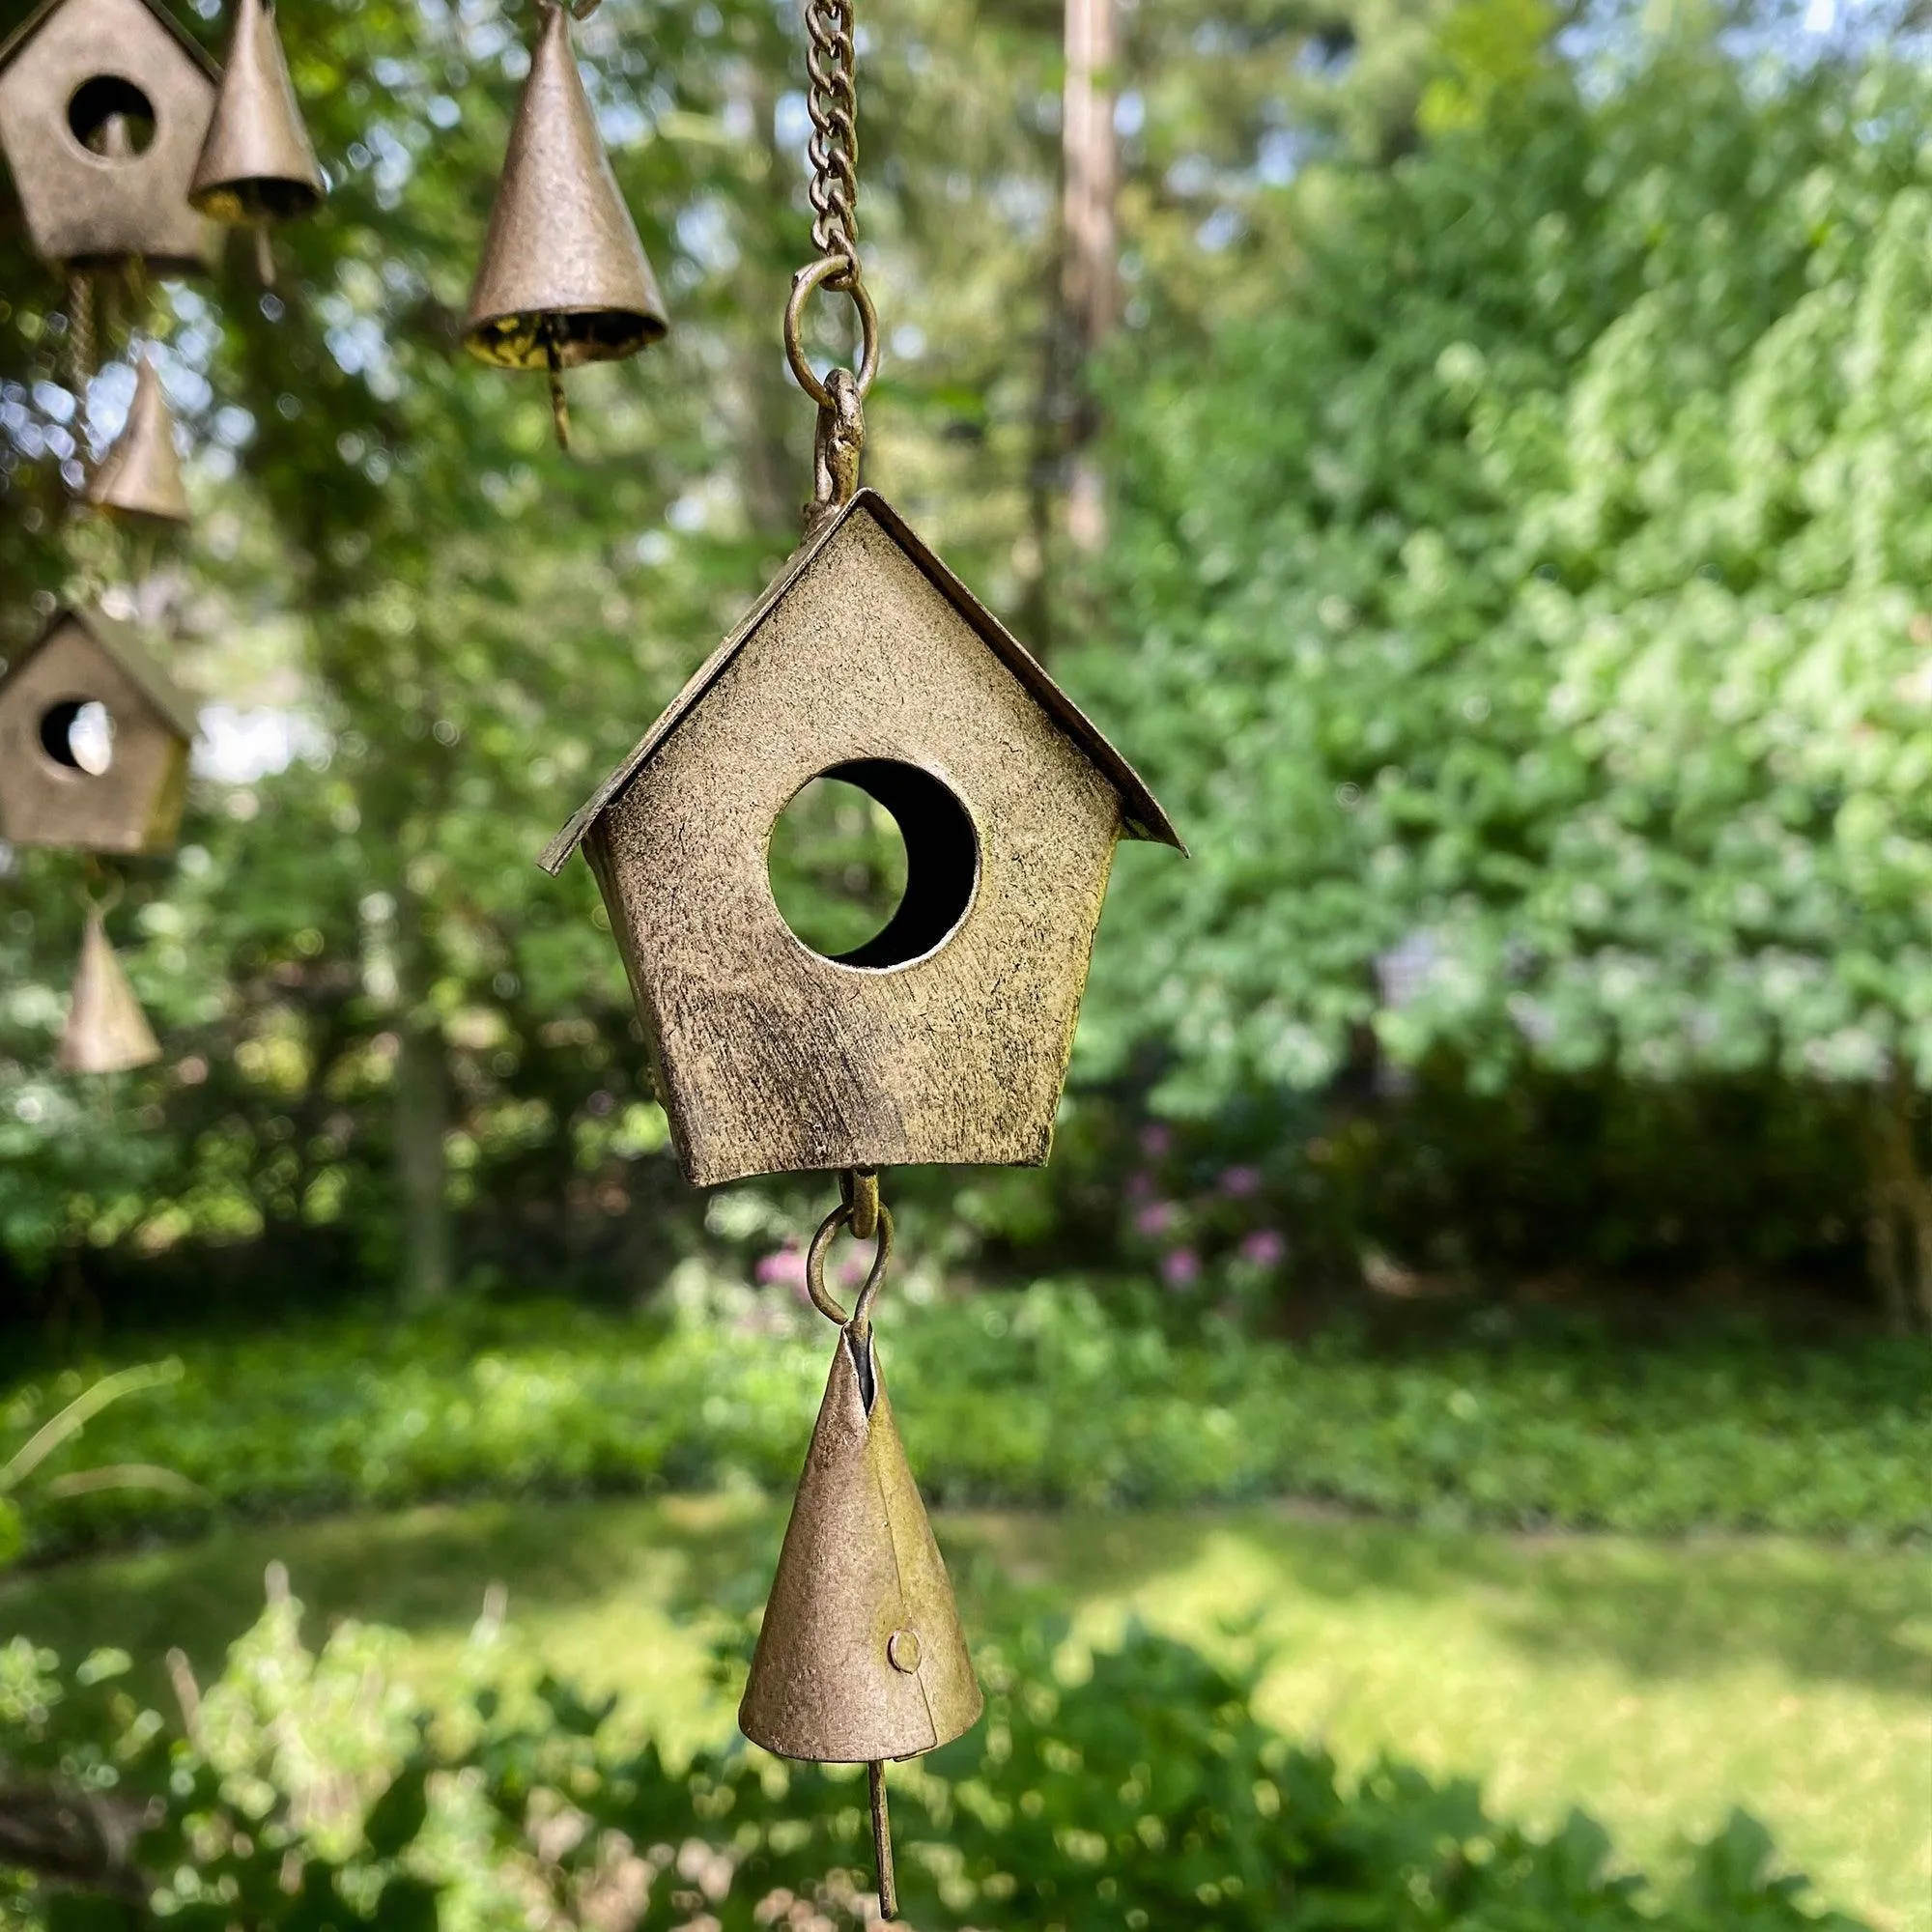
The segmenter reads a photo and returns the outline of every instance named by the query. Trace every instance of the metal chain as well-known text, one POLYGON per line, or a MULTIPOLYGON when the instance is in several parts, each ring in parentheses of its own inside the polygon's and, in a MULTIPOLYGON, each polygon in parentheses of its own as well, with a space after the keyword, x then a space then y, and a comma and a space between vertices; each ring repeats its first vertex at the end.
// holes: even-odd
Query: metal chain
POLYGON ((809 110, 812 131, 807 150, 812 172, 808 193, 814 215, 811 235, 821 255, 838 257, 842 270, 832 286, 843 289, 859 278, 857 202, 858 148, 854 0, 806 0, 805 20, 808 35, 809 110))

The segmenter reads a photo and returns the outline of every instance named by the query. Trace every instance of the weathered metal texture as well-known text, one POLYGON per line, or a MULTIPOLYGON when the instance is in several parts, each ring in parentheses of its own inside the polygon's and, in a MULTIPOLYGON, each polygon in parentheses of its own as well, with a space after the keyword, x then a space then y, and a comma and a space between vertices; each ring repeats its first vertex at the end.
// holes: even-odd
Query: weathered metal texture
POLYGON ((90 481, 85 494, 88 503, 103 512, 136 521, 185 525, 192 520, 174 437, 174 421, 152 358, 144 355, 136 361, 136 385, 125 427, 90 481))
POLYGON ((554 873, 584 840, 625 957, 685 1174, 701 1185, 755 1173, 934 1162, 1035 1164, 1044 1161, 1117 837, 1179 842, 1145 785, 1037 666, 873 494, 865 491, 830 522, 542 857, 554 873), (768 838, 782 808, 812 777, 843 766, 899 815, 908 849, 908 895, 893 924, 921 951, 867 948, 844 962, 814 954, 790 932, 773 900, 767 866, 768 838))
POLYGON ((190 199, 200 211, 225 223, 282 221, 310 213, 326 196, 326 182, 304 127, 275 24, 272 0, 234 0, 234 20, 218 95, 190 188, 190 199))
POLYGON ((767 1749, 791 1758, 852 1763, 902 1758, 935 1748, 970 1729, 984 1709, 949 1579, 898 1437, 872 1340, 847 1328, 840 1335, 778 1566, 739 1717, 743 1734, 767 1749))
POLYGON ((217 232, 188 202, 188 190, 213 108, 217 70, 155 0, 47 0, 0 47, 0 143, 10 164, 34 249, 45 260, 89 267, 116 265, 139 257, 159 274, 204 271, 213 263, 217 232), (112 118, 96 137, 103 153, 85 146, 70 116, 97 103, 144 102, 153 114, 153 137, 138 154, 114 134, 112 118))
POLYGON ((105 934, 103 913, 90 906, 68 1017, 56 1054, 56 1065, 64 1071, 97 1074, 119 1072, 154 1063, 161 1058, 161 1049, 105 934))
POLYGON ((124 854, 171 850, 178 833, 195 722, 193 706, 124 627, 89 609, 59 611, 36 642, 0 677, 0 835, 14 844, 124 854), (97 776, 56 757, 48 747, 49 724, 90 700, 103 704, 114 725, 111 764, 97 776))
POLYGON ((566 9, 546 4, 531 67, 518 108, 468 316, 466 340, 472 353, 495 365, 520 369, 565 367, 631 355, 667 333, 666 309, 638 233, 610 165, 570 43, 566 9))

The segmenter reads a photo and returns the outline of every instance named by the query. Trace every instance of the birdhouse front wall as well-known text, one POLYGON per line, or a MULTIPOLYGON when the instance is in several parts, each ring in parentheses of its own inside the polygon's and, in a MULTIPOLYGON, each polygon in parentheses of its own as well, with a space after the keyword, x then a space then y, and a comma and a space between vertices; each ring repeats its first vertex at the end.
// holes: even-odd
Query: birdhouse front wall
POLYGON ((141 0, 67 0, 39 26, 0 74, 0 133, 35 251, 44 259, 87 267, 142 256, 162 272, 205 270, 213 260, 215 227, 188 205, 188 191, 213 111, 215 88, 209 74, 141 0), (102 109, 138 111, 144 102, 152 121, 152 135, 140 152, 107 156, 91 150, 82 138, 102 109))
POLYGON ((81 624, 70 619, 47 639, 0 692, 0 835, 14 844, 127 854, 164 851, 173 845, 185 797, 189 746, 81 624), (112 723, 111 762, 98 775, 64 761, 50 748, 74 706, 101 703, 112 723))
MULTIPOLYGON (((631 978, 686 1175, 704 1185, 756 1173, 928 1162, 1036 1164, 1044 1162, 1122 816, 1115 790, 870 513, 849 517, 599 819, 586 843, 631 978), (871 759, 914 767, 941 782, 969 817, 978 857, 963 917, 929 952, 886 968, 842 964, 812 952, 788 928, 771 894, 767 847, 776 819, 803 785, 837 767, 871 759)), ((927 857, 908 831, 909 895, 927 857)))

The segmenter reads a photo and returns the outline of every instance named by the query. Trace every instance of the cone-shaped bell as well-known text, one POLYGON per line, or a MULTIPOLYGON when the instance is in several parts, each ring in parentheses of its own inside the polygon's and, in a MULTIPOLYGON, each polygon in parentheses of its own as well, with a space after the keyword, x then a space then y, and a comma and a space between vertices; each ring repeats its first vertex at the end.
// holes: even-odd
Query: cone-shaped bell
POLYGON ((161 1058, 160 1048, 105 934, 103 915, 90 906, 69 1015, 55 1060, 62 1070, 85 1073, 111 1073, 149 1065, 161 1058))
POLYGON ((949 1579, 903 1453, 869 1337, 859 1340, 848 1327, 840 1337, 781 1555, 739 1717, 741 1730, 751 1741, 786 1757, 839 1763, 898 1759, 935 1748, 968 1730, 983 1710, 949 1579))
POLYGON ((99 509, 119 516, 176 524, 189 523, 190 511, 175 443, 173 419, 152 360, 144 355, 137 360, 135 390, 125 427, 86 489, 86 501, 99 509))
POLYGON ((201 212, 226 223, 286 220, 311 213, 325 197, 327 185, 301 119, 273 17, 272 0, 235 0, 234 24, 219 89, 190 189, 189 200, 201 212))
POLYGON ((570 43, 566 11, 561 5, 546 4, 529 73, 520 101, 468 316, 465 339, 472 353, 495 365, 520 369, 567 367, 631 355, 668 332, 664 304, 638 233, 608 161, 570 43))

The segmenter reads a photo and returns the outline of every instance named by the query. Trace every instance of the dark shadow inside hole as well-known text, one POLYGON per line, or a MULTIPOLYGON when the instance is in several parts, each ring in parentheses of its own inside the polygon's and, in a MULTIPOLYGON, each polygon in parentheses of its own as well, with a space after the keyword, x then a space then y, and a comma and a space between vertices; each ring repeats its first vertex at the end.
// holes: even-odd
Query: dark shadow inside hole
POLYGON ((100 776, 111 767, 113 725, 105 707, 97 700, 68 698, 49 706, 41 718, 39 732, 42 748, 50 760, 66 770, 85 776, 100 776))
POLYGON ((93 154, 115 159, 143 153, 154 139, 156 123, 153 102, 141 88, 122 76, 105 74, 87 79, 73 94, 68 107, 68 123, 76 140, 93 154))
POLYGON ((919 768, 896 760, 869 759, 843 762, 818 775, 822 779, 852 785, 883 807, 896 824, 905 851, 906 884, 898 904, 884 927, 856 949, 828 956, 844 966, 880 970, 907 962, 934 950, 952 933, 969 908, 977 883, 979 853, 974 826, 962 803, 938 778, 919 768))

